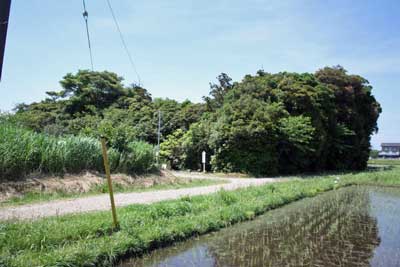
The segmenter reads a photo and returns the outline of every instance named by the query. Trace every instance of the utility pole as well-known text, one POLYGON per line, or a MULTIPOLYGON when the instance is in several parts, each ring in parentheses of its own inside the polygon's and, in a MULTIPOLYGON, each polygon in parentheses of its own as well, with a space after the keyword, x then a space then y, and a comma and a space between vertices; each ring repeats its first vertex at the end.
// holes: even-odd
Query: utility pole
POLYGON ((158 122, 157 139, 157 152, 156 157, 157 165, 159 165, 159 160, 160 144, 161 128, 161 112, 162 111, 158 110, 158 122))
POLYGON ((3 63, 5 50, 6 41, 8 25, 9 21, 9 16, 11 4, 11 0, 0 0, 0 82, 1 80, 3 63))

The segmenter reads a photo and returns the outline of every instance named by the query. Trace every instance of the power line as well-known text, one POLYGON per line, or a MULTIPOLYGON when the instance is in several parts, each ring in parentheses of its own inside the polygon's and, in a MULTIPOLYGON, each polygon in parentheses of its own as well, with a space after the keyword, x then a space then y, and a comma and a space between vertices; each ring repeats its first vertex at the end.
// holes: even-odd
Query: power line
POLYGON ((83 6, 84 10, 83 15, 85 22, 86 28, 86 32, 88 44, 90 56, 91 66, 92 72, 94 69, 93 61, 93 57, 92 53, 90 37, 88 23, 88 13, 86 9, 86 5, 85 0, 83 0, 83 6))
POLYGON ((110 0, 107 0, 108 6, 113 19, 117 29, 119 33, 119 35, 125 51, 127 55, 131 65, 138 79, 139 87, 141 84, 141 80, 139 75, 132 57, 126 44, 125 39, 121 30, 119 26, 119 24, 116 18, 115 14, 111 5, 110 0))

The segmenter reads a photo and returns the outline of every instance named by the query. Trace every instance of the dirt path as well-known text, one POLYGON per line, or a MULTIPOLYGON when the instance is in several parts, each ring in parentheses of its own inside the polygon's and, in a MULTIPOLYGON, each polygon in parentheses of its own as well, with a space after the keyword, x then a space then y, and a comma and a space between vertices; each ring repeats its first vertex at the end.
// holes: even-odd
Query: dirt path
MULTIPOLYGON (((105 210, 110 209, 109 197, 107 193, 102 195, 74 199, 53 201, 42 203, 32 204, 12 207, 0 208, 0 220, 23 219, 37 219, 42 217, 57 216, 66 214, 105 210)), ((115 201, 117 206, 125 206, 131 204, 147 204, 164 200, 177 199, 184 196, 193 196, 213 193, 222 189, 227 190, 233 190, 244 187, 252 186, 281 181, 285 179, 263 178, 259 179, 249 178, 217 178, 230 181, 229 183, 217 185, 169 190, 164 190, 135 193, 121 193, 115 194, 115 201)), ((190 178, 206 178, 199 175, 190 175, 190 178)), ((183 174, 175 173, 173 175, 181 176, 183 174)), ((214 177, 207 176, 208 180, 214 177)), ((187 177, 187 173, 184 174, 187 177)))

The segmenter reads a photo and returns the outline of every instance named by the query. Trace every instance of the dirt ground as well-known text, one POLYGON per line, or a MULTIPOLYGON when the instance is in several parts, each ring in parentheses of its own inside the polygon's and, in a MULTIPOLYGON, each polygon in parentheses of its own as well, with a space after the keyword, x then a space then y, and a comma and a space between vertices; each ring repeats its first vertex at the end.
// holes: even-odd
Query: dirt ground
MULTIPOLYGON (((69 174, 62 176, 48 176, 32 175, 24 180, 15 182, 11 181, 0 183, 0 203, 10 198, 20 196, 29 192, 47 192, 84 193, 90 191, 93 187, 104 184, 106 180, 104 176, 96 173, 87 172, 79 174, 69 174)), ((172 183, 189 181, 176 177, 168 172, 162 172, 158 174, 139 176, 131 176, 123 174, 113 174, 112 177, 113 183, 125 186, 149 187, 160 184, 170 184, 172 183)))
MULTIPOLYGON (((110 210, 110 203, 108 194, 98 195, 68 199, 64 199, 45 202, 0 208, 0 220, 9 220, 24 219, 35 220, 43 217, 56 216, 60 216, 66 214, 106 210, 110 210)), ((226 181, 227 183, 205 186, 163 190, 144 192, 130 192, 118 193, 114 194, 116 207, 120 207, 135 204, 147 204, 167 200, 178 199, 182 197, 202 195, 215 193, 221 190, 233 190, 250 186, 258 186, 269 183, 282 182, 288 179, 270 178, 218 178, 226 181)), ((199 175, 191 175, 183 172, 182 177, 188 181, 191 179, 200 179, 199 175)))

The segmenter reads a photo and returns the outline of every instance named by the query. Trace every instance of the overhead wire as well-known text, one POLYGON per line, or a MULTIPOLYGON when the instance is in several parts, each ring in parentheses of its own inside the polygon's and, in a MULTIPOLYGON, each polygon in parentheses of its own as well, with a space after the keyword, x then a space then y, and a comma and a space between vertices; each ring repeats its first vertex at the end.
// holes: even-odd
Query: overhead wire
POLYGON ((82 0, 83 4, 83 8, 84 10, 83 14, 82 14, 85 21, 86 28, 86 32, 88 44, 90 57, 91 67, 92 71, 94 70, 93 57, 91 45, 90 35, 89 31, 88 22, 88 12, 87 12, 85 0, 82 0))
POLYGON ((110 0, 106 0, 111 14, 118 32, 119 32, 120 39, 122 43, 124 49, 127 55, 132 68, 134 71, 137 77, 138 81, 138 85, 141 86, 141 80, 140 76, 138 72, 132 56, 127 46, 125 39, 121 30, 115 14, 111 4, 110 0))

